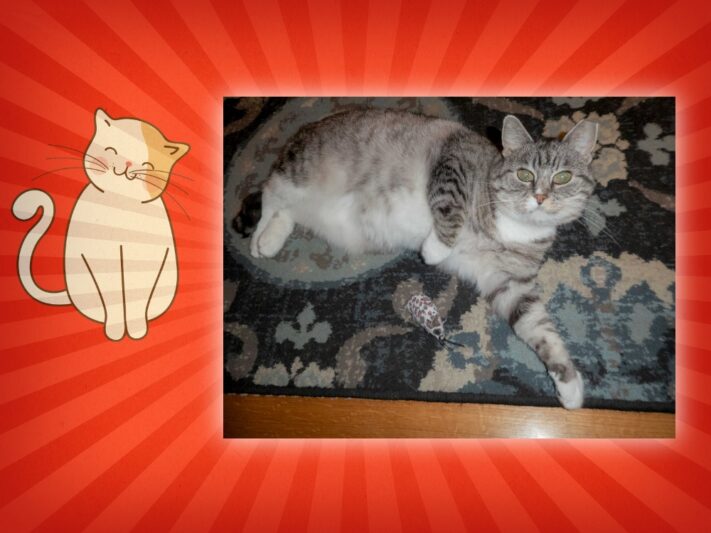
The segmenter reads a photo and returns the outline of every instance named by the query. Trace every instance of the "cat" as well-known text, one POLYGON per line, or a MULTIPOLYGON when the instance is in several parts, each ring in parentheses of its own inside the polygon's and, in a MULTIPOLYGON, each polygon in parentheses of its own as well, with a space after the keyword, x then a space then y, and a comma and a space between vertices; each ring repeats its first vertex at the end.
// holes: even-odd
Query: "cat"
POLYGON ((23 221, 32 218, 41 206, 43 212, 40 220, 28 233, 21 245, 18 264, 20 281, 29 295, 40 302, 52 305, 73 305, 83 315, 92 320, 103 323, 106 337, 117 342, 127 334, 130 338, 139 339, 146 335, 149 321, 163 314, 170 306, 176 293, 178 276, 176 252, 171 223, 161 196, 167 187, 174 164, 188 152, 190 145, 168 141, 157 128, 142 120, 131 118, 111 118, 102 108, 95 112, 95 133, 83 155, 82 164, 89 182, 79 196, 70 215, 64 251, 64 270, 66 289, 58 292, 47 292, 36 285, 31 273, 31 259, 35 246, 48 228, 53 218, 54 206, 50 196, 42 190, 34 189, 21 193, 13 203, 13 215, 23 221))
POLYGON ((262 189, 262 214, 250 242, 251 256, 267 258, 277 255, 297 222, 352 254, 406 248, 420 250, 423 260, 476 285, 496 313, 507 320, 517 336, 539 355, 555 385, 558 399, 566 409, 581 408, 584 396, 583 380, 545 308, 536 285, 536 275, 559 227, 580 217, 595 186, 590 166, 597 139, 597 123, 584 120, 576 124, 562 140, 534 141, 520 121, 512 115, 505 116, 501 133, 501 152, 487 139, 456 122, 398 111, 366 109, 346 111, 302 127, 285 145, 262 189))

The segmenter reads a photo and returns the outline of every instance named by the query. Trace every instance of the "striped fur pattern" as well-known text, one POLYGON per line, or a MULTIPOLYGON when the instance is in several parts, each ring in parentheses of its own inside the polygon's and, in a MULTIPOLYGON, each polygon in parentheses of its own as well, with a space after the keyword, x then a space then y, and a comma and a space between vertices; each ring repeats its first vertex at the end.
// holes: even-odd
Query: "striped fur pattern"
POLYGON ((540 357, 556 385, 561 404, 568 409, 582 406, 583 382, 539 297, 535 280, 545 254, 555 238, 556 226, 578 219, 594 187, 589 166, 597 135, 597 124, 582 120, 562 141, 533 141, 523 125, 513 116, 507 116, 502 127, 502 154, 487 139, 454 122, 396 111, 360 110, 337 114, 301 129, 284 148, 263 189, 262 215, 251 241, 251 254, 256 257, 274 257, 282 247, 297 222, 309 228, 333 244, 354 253, 408 248, 420 250, 424 260, 475 284, 494 309, 540 357), (559 184, 561 172, 572 175, 568 182, 559 184))

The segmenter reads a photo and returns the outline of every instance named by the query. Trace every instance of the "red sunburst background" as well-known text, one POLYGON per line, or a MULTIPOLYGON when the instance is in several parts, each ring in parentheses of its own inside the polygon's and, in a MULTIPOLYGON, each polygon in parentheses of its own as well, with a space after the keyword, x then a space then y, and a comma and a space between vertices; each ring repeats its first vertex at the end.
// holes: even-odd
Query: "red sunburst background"
POLYGON ((706 332, 710 320, 711 142, 711 14, 706 1, 613 0, 609 1, 323 1, 257 0, 240 2, 35 0, 7 5, 0 20, 1 299, 3 320, 0 331, 0 522, 10 531, 38 528, 52 531, 140 529, 148 531, 212 529, 249 530, 420 530, 428 526, 454 532, 476 525, 484 529, 690 530, 711 522, 711 399, 711 342, 706 332), (222 97, 226 95, 306 95, 317 95, 673 95, 677 97, 678 293, 677 436, 676 440, 625 441, 228 441, 221 439, 221 352, 222 97), (33 301, 20 287, 15 256, 30 224, 13 219, 9 206, 20 191, 39 186, 55 199, 57 219, 39 246, 33 266, 42 287, 63 289, 61 253, 69 212, 85 180, 77 170, 32 178, 56 166, 47 157, 67 155, 49 144, 84 149, 92 133, 93 112, 99 106, 114 116, 136 116, 156 124, 169 138, 191 144, 192 149, 175 170, 196 179, 183 184, 190 194, 174 193, 190 219, 168 198, 180 257, 181 286, 171 311, 153 322, 145 340, 108 343, 100 327, 68 307, 51 308, 33 301))

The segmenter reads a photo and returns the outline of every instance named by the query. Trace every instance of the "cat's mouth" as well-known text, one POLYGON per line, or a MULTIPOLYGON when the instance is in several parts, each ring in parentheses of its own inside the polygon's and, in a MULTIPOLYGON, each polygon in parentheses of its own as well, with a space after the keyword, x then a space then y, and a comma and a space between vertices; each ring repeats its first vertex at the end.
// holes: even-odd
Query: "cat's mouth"
POLYGON ((133 180, 137 177, 135 173, 133 173, 129 174, 127 166, 122 172, 117 172, 116 167, 112 168, 114 174, 118 176, 124 176, 129 180, 133 180))

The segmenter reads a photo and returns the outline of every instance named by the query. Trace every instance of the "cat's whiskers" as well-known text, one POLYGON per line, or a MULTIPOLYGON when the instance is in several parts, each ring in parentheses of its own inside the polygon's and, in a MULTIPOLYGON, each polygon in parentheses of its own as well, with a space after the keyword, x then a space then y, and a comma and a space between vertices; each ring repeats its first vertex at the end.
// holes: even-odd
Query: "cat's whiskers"
POLYGON ((169 170, 151 169, 150 172, 164 173, 179 177, 186 179, 190 181, 195 181, 195 179, 191 177, 169 170))
POLYGON ((607 237, 611 240, 620 248, 622 248, 621 244, 615 239, 611 232, 601 225, 595 221, 587 217, 584 214, 580 217, 587 223, 588 227, 577 219, 575 221, 579 223, 589 231, 591 226, 595 230, 607 237))
POLYGON ((68 146, 56 144, 49 144, 49 146, 66 150, 81 154, 83 156, 89 157, 94 162, 102 166, 107 166, 103 162, 96 157, 89 154, 84 151, 73 148, 68 146))
MULTIPOLYGON (((48 157, 45 159, 50 160, 69 160, 73 161, 84 162, 84 158, 70 157, 48 157)), ((108 166, 97 160, 98 161, 91 161, 87 162, 90 163, 94 165, 98 165, 108 170, 108 166)))
MULTIPOLYGON (((130 173, 134 178, 138 178, 139 175, 144 176, 148 176, 158 180, 167 184, 169 180, 155 175, 148 171, 142 171, 138 170, 130 173)), ((171 188, 174 188, 180 191, 189 197, 190 193, 189 192, 177 185, 171 182, 171 188)))
MULTIPOLYGON (((191 220, 190 216, 185 209, 175 197, 169 192, 166 189, 148 181, 136 176, 134 179, 137 179, 146 183, 162 191, 156 198, 160 197, 164 194, 167 194, 178 206, 183 212, 189 220, 191 220)), ((156 200, 154 198, 148 201, 156 200)))
POLYGON ((85 170, 85 169, 103 173, 106 172, 106 169, 81 166, 74 166, 72 167, 64 167, 62 168, 49 170, 38 175, 32 178, 31 177, 31 181, 35 181, 37 179, 47 175, 62 172, 68 170, 85 170))

